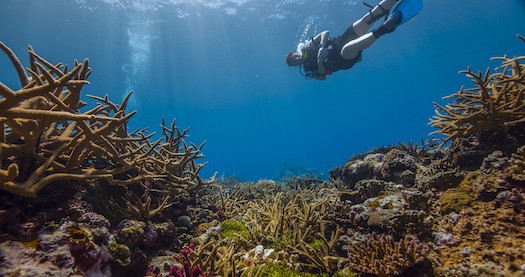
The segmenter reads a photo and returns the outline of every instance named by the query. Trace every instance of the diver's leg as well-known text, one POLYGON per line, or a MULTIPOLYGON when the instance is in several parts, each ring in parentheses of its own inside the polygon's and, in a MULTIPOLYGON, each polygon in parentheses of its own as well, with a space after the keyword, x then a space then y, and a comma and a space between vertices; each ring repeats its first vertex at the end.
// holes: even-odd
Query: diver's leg
POLYGON ((359 36, 365 34, 374 23, 379 19, 386 15, 398 0, 383 0, 377 5, 369 12, 360 19, 353 23, 352 26, 353 31, 359 36))
POLYGON ((343 46, 340 53, 343 58, 347 59, 351 59, 356 58, 359 52, 369 47, 381 36, 387 33, 394 31, 396 27, 397 27, 401 20, 401 13, 395 13, 388 18, 381 26, 373 31, 363 35, 355 39, 350 41, 343 46))
POLYGON ((370 32, 355 39, 349 42, 342 47, 340 55, 345 59, 353 59, 357 57, 360 51, 361 51, 371 46, 377 39, 373 34, 374 33, 370 32))

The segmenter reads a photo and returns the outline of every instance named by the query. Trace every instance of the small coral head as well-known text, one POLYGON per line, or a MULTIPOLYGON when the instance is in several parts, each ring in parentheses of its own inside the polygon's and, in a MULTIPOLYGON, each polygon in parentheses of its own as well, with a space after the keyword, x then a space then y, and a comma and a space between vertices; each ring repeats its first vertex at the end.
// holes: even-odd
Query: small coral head
POLYGON ((197 265, 191 270, 190 275, 192 277, 204 277, 205 275, 203 271, 200 267, 201 266, 197 265))
POLYGON ((192 251, 190 248, 184 248, 180 250, 180 254, 181 254, 185 257, 187 258, 188 256, 192 251))

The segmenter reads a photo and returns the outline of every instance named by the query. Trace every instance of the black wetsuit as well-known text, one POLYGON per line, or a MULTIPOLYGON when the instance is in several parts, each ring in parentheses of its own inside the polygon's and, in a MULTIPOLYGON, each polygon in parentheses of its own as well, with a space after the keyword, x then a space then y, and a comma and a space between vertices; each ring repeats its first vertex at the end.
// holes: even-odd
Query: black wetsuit
MULTIPOLYGON (((337 71, 351 68, 354 65, 362 59, 362 51, 359 51, 358 55, 353 59, 344 59, 341 55, 341 50, 344 45, 350 41, 358 37, 350 26, 342 35, 333 38, 329 38, 328 42, 325 48, 328 49, 328 54, 327 59, 324 64, 326 70, 326 74, 330 74, 337 71)), ((312 43, 311 46, 305 49, 306 55, 306 60, 303 66, 306 73, 317 72, 318 68, 317 61, 317 54, 320 46, 315 46, 314 47, 312 43)))

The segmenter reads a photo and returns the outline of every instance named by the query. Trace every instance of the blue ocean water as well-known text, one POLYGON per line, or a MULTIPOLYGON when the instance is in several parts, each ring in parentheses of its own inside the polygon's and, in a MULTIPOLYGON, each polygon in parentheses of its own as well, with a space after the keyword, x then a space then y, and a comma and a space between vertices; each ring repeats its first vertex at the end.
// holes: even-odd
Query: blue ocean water
MULTIPOLYGON (((369 10, 360 1, 334 0, 81 0, 0 0, 0 40, 13 49, 27 66, 27 45, 32 45, 36 52, 51 62, 72 64, 72 60, 89 58, 93 73, 89 79, 92 84, 84 88, 85 94, 106 95, 118 103, 130 90, 134 90, 130 107, 139 111, 130 122, 132 128, 147 128, 158 134, 162 116, 169 122, 176 117, 179 128, 190 128, 188 141, 199 145, 206 140, 203 175, 235 176, 245 181, 276 177, 285 168, 294 168, 327 176, 330 169, 343 164, 351 156, 378 146, 421 140, 434 130, 427 123, 434 114, 433 102, 447 103, 440 98, 458 91, 462 85, 470 86, 468 79, 457 72, 470 66, 476 71, 498 64, 489 57, 505 55, 516 56, 525 54, 525 45, 514 36, 518 33, 525 34, 525 0, 465 0, 459 1, 425 0, 423 12, 393 32, 383 37, 363 53, 363 61, 350 70, 335 73, 323 82, 303 79, 296 68, 289 68, 284 62, 284 55, 296 47, 297 42, 329 29, 332 35, 338 35, 369 10)), ((16 73, 5 56, 0 54, 0 81, 13 88, 19 88, 16 73)))

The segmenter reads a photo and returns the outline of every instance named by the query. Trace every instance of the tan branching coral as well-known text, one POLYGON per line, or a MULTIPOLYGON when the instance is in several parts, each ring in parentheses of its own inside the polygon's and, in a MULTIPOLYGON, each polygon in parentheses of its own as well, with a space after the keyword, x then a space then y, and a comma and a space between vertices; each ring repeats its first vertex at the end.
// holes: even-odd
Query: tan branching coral
POLYGON ((244 216, 246 219, 246 224, 256 243, 277 243, 285 241, 292 241, 297 244, 302 240, 313 239, 313 234, 321 231, 320 228, 325 228, 325 222, 335 204, 331 202, 337 200, 325 199, 309 202, 304 201, 305 196, 300 193, 293 199, 284 201, 284 194, 280 192, 273 195, 273 199, 253 201, 248 203, 244 216))
POLYGON ((128 217, 144 220, 149 219, 161 213, 166 209, 177 203, 178 202, 171 202, 171 193, 165 191, 161 191, 159 200, 155 202, 151 196, 151 189, 146 188, 143 193, 140 197, 135 194, 128 192, 125 199, 126 207, 123 211, 128 217), (153 208, 153 203, 155 205, 153 208))
POLYGON ((463 86, 460 91, 447 97, 455 99, 453 103, 444 107, 436 103, 436 115, 430 120, 430 124, 439 130, 432 133, 445 136, 444 142, 493 129, 504 130, 510 126, 525 122, 525 65, 521 64, 525 56, 516 57, 514 58, 502 57, 494 59, 502 60, 502 65, 498 68, 499 72, 490 74, 490 67, 484 74, 480 72, 476 73, 469 68, 462 72, 474 82, 475 86, 466 90, 463 86))
MULTIPOLYGON (((144 181, 153 182, 152 189, 172 195, 182 191, 195 191, 207 184, 198 176, 202 165, 195 162, 201 155, 201 146, 187 145, 184 140, 187 130, 181 131, 175 127, 175 121, 167 128, 163 122, 163 138, 153 142, 149 140, 153 134, 147 135, 142 130, 128 133, 127 122, 136 112, 125 113, 130 94, 125 97, 120 105, 112 103, 107 97, 90 96, 99 102, 95 107, 83 112, 78 110, 86 105, 81 99, 81 90, 91 72, 87 58, 81 63, 75 61, 72 70, 62 64, 53 65, 38 55, 29 46, 30 68, 24 69, 20 61, 8 47, 0 42, 0 47, 9 57, 18 73, 22 88, 15 91, 0 82, 0 125, 3 129, 0 133, 0 189, 23 196, 36 197, 37 193, 49 183, 62 180, 106 180, 109 184, 126 186, 135 183, 142 185, 144 181)), ((163 196, 159 206, 165 208, 167 204, 168 196, 163 196)))
POLYGON ((416 237, 405 237, 398 241, 394 241, 392 237, 387 235, 381 235, 373 234, 367 235, 365 241, 352 244, 348 246, 349 260, 350 267, 355 270, 365 273, 375 274, 379 276, 389 276, 398 275, 413 265, 423 262, 428 254, 429 250, 428 246, 422 243, 416 237))
POLYGON ((342 268, 346 260, 335 255, 335 248, 343 229, 333 223, 330 217, 333 213, 338 201, 337 197, 330 197, 330 191, 323 191, 306 190, 304 191, 295 191, 295 196, 290 200, 281 192, 274 194, 271 198, 264 200, 258 200, 248 203, 244 217, 246 221, 246 225, 251 235, 251 240, 256 244, 269 245, 287 253, 298 257, 297 263, 293 268, 330 273, 342 268), (327 196, 316 200, 315 195, 319 195, 321 191, 327 196))
POLYGON ((338 226, 336 226, 336 230, 332 232, 328 241, 325 228, 321 228, 321 233, 317 233, 317 237, 320 245, 315 247, 302 240, 301 240, 297 247, 292 245, 288 247, 294 252, 305 258, 306 262, 302 263, 302 267, 318 270, 322 272, 332 273, 344 267, 348 260, 345 258, 334 255, 335 250, 335 246, 339 237, 343 230, 338 226))
POLYGON ((224 189, 221 185, 214 184, 212 190, 213 188, 213 193, 210 197, 209 205, 216 205, 224 214, 228 218, 232 218, 237 215, 245 212, 245 206, 247 202, 246 197, 243 197, 245 192, 241 187, 233 189, 229 188, 224 189))

